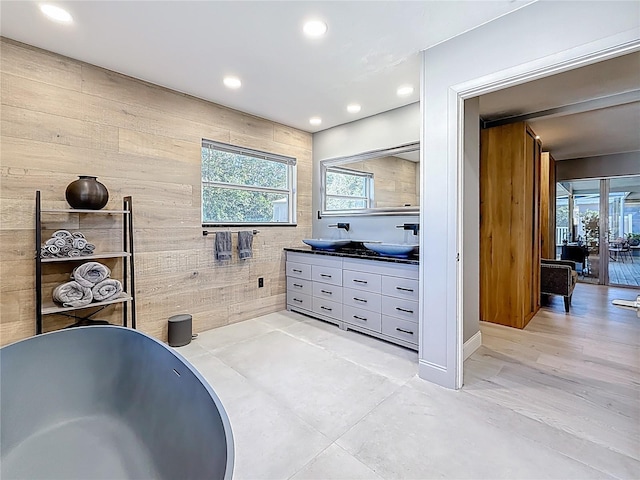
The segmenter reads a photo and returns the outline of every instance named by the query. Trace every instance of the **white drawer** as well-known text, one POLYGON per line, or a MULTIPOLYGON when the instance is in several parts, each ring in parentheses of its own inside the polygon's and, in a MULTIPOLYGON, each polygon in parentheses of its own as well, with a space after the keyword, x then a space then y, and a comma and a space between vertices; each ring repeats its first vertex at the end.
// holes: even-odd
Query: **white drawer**
POLYGON ((312 280, 335 285, 342 286, 342 269, 333 267, 323 266, 317 265, 313 265, 311 275, 312 280))
POLYGON ((388 336, 403 340, 416 345, 418 344, 418 325, 415 323, 396 318, 383 315, 382 318, 381 333, 388 335, 388 336))
POLYGON ((313 311, 320 314, 334 318, 338 320, 342 320, 342 304, 321 298, 317 297, 313 297, 313 311))
POLYGON ((343 322, 359 326, 377 332, 381 332, 381 314, 376 312, 367 311, 353 306, 344 305, 343 310, 343 322))
POLYGON ((302 308, 309 310, 313 310, 313 298, 311 296, 288 290, 287 293, 287 304, 293 307, 302 308))
POLYGON ((294 262, 286 261, 286 274, 287 276, 299 278, 311 280, 311 272, 312 270, 311 265, 294 262))
POLYGON ((399 318, 416 323, 418 322, 418 302, 385 296, 382 302, 382 314, 399 318))
POLYGON ((312 293, 314 297, 324 298, 336 302, 341 303, 343 298, 343 291, 342 287, 335 285, 328 284, 319 282, 313 282, 312 287, 312 293))
POLYGON ((288 292, 305 294, 311 296, 312 294, 312 287, 313 283, 309 280, 306 280, 294 277, 287 277, 287 288, 288 292))
POLYGON ((381 275, 373 273, 344 270, 343 272, 344 282, 344 286, 358 289, 370 291, 376 293, 380 293, 381 289, 381 275))
POLYGON ((419 297, 419 281, 417 280, 402 278, 398 277, 382 276, 382 294, 394 297, 409 299, 409 300, 418 301, 419 297))
POLYGON ((381 294, 371 292, 364 290, 359 290, 345 287, 343 290, 343 304, 351 306, 360 309, 364 309, 375 312, 381 312, 381 294))

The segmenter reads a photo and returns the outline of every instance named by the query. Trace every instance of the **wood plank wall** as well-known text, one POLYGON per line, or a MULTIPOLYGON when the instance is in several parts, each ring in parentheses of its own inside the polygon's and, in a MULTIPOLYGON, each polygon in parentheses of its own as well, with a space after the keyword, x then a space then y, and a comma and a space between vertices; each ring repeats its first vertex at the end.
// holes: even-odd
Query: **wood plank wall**
POLYGON ((375 207, 396 207, 406 205, 418 206, 420 197, 419 190, 419 163, 393 156, 385 157, 350 163, 344 167, 356 170, 373 173, 375 182, 374 195, 375 207))
MULTIPOLYGON (((79 175, 95 175, 111 192, 107 209, 121 209, 123 195, 133 196, 135 238, 138 329, 166 341, 168 316, 180 313, 192 313, 195 333, 285 308, 284 247, 297 245, 311 234, 312 139, 311 134, 3 38, 0 42, 1 63, 0 228, 0 344, 6 344, 35 334, 34 212, 35 190, 42 190, 43 208, 68 208, 64 199, 65 187, 79 175), (243 262, 235 258, 226 264, 213 260, 213 236, 203 237, 201 223, 200 151, 203 138, 295 157, 298 161, 297 227, 259 227, 260 233, 254 239, 254 258, 243 262), (257 278, 263 276, 265 287, 257 288, 257 278)), ((78 229, 104 250, 120 243, 118 217, 71 215, 47 220, 44 236, 58 228, 78 229)), ((46 271, 45 301, 54 285, 66 279, 68 267, 59 266, 46 271)), ((70 323, 68 318, 46 316, 45 331, 70 323)), ((112 307, 95 318, 117 320, 120 307, 112 307)), ((115 269, 114 275, 119 275, 117 261, 104 262, 115 269)))

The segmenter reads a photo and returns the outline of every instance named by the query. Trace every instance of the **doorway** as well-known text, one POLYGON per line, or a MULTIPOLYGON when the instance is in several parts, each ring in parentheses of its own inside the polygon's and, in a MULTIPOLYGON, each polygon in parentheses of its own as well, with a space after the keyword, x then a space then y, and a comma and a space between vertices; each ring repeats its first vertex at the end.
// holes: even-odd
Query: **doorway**
POLYGON ((640 175, 575 180, 558 182, 556 190, 556 258, 577 261, 578 281, 584 283, 640 288, 640 175))

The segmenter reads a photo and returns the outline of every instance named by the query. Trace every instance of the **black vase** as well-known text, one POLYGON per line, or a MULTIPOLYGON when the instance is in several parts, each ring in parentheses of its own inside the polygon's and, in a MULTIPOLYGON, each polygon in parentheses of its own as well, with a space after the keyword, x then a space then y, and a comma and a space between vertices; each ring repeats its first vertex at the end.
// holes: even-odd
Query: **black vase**
POLYGON ((72 208, 79 209, 85 209, 98 210, 103 208, 108 203, 109 195, 107 188, 101 183, 97 181, 97 177, 91 176, 79 176, 79 179, 72 182, 67 186, 65 194, 66 200, 72 208))

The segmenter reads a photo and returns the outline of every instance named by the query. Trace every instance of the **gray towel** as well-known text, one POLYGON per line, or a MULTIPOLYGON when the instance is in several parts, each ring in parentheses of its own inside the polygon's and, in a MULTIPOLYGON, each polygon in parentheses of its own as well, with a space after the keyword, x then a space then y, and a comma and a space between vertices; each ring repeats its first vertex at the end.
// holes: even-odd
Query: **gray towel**
POLYGON ((82 232, 75 232, 71 233, 66 230, 58 230, 52 234, 52 237, 45 241, 41 253, 41 258, 59 258, 68 257, 87 256, 92 255, 95 249, 94 245, 89 243, 82 232))
POLYGON ((214 246, 215 259, 219 260, 230 260, 232 257, 232 239, 231 232, 223 231, 219 232, 216 232, 214 246))
MULTIPOLYGON (((96 284, 110 277, 111 271, 107 266, 97 262, 87 262, 73 269, 73 271, 70 277, 84 287, 92 288, 96 284)), ((68 256, 76 256, 81 255, 79 251, 74 252, 70 251, 68 256)))
POLYGON ((117 297, 123 290, 121 282, 115 279, 106 279, 101 282, 97 283, 91 290, 95 301, 105 301, 117 297))
POLYGON ((252 258, 252 251, 253 231, 238 231, 238 246, 239 258, 242 259, 252 258))
POLYGON ((81 285, 75 281, 71 281, 57 286, 54 290, 52 295, 54 301, 61 304, 66 307, 79 307, 87 305, 91 303, 93 299, 92 292, 90 288, 81 285))

